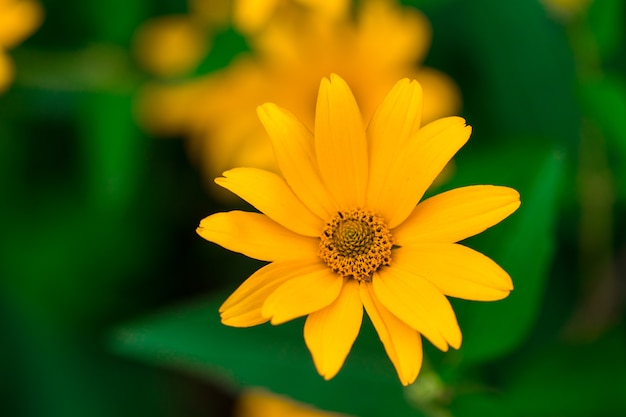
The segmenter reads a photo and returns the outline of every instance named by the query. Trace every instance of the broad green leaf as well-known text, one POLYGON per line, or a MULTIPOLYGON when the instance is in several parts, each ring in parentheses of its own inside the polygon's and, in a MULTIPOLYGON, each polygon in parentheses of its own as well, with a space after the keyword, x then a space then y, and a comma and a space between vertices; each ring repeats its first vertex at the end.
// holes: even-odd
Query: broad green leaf
POLYGON ((303 402, 316 405, 322 409, 344 412, 363 417, 388 415, 393 416, 420 416, 418 412, 412 409, 404 397, 403 390, 382 348, 370 349, 370 341, 376 337, 369 322, 364 321, 363 329, 344 367, 334 379, 325 382, 315 371, 310 355, 304 344, 302 330, 304 320, 297 320, 275 327, 268 324, 249 328, 232 328, 222 325, 219 320, 218 307, 225 298, 226 294, 218 294, 209 299, 177 308, 125 325, 114 333, 111 345, 113 350, 120 354, 165 366, 178 368, 208 376, 216 380, 240 386, 261 386, 303 402))
POLYGON ((536 135, 553 138, 575 149, 579 128, 575 86, 576 75, 574 61, 565 31, 561 30, 538 1, 515 1, 485 0, 479 1, 456 2, 433 18, 433 28, 444 27, 448 29, 435 32, 434 41, 436 46, 438 37, 447 37, 449 42, 432 48, 433 55, 452 50, 447 59, 454 63, 448 71, 463 90, 463 108, 469 122, 499 143, 501 137, 516 135, 536 135))
POLYGON ((613 330, 595 341, 562 342, 546 348, 518 363, 507 386, 506 395, 510 409, 516 409, 519 416, 549 417, 553 416, 572 417, 603 416, 626 416, 626 355, 626 341, 623 327, 613 330))
MULTIPOLYGON (((582 106, 593 125, 591 132, 599 131, 602 142, 606 141, 606 146, 603 142, 597 145, 601 148, 606 147, 618 177, 616 183, 621 200, 626 199, 626 125, 623 118, 626 113, 626 81, 616 76, 605 76, 607 77, 588 79, 581 83, 580 91, 582 106)), ((589 138, 591 142, 595 138, 589 138)))
POLYGON ((492 183, 511 186, 520 192, 522 204, 516 212, 500 224, 478 236, 465 242, 469 246, 479 250, 493 259, 511 275, 515 288, 507 298, 496 302, 484 303, 455 300, 455 308, 464 337, 459 355, 467 365, 496 358, 511 351, 522 342, 532 329, 541 303, 544 285, 550 268, 554 247, 554 232, 559 206, 560 186, 564 163, 564 156, 551 148, 520 140, 518 146, 511 146, 483 154, 478 158, 459 161, 458 169, 459 181, 473 183, 492 183))
POLYGON ((626 18, 626 8, 623 0, 600 0, 590 2, 587 18, 589 30, 595 41, 599 54, 604 61, 611 58, 616 54, 623 53, 624 31, 624 21, 626 18))

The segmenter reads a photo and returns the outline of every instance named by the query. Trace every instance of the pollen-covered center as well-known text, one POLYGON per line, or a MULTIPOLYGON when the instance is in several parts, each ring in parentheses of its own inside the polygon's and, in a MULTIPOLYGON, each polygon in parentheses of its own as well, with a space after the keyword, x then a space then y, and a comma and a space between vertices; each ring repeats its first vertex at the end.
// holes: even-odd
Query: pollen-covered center
POLYGON ((381 266, 390 264, 393 241, 392 236, 382 218, 367 210, 358 209, 349 211, 338 212, 326 225, 320 238, 319 255, 333 271, 342 276, 368 282, 372 279, 373 273, 381 266))

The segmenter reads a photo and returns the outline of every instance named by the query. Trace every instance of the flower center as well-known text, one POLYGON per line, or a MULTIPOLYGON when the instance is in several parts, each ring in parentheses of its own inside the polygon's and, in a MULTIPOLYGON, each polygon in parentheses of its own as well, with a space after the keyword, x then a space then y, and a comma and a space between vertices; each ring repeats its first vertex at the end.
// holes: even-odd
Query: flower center
POLYGON ((370 282, 375 271, 382 265, 389 265, 391 260, 391 249, 393 245, 392 236, 382 218, 368 210, 356 209, 337 213, 326 225, 320 238, 319 255, 334 272, 344 277, 348 277, 361 281, 370 282))

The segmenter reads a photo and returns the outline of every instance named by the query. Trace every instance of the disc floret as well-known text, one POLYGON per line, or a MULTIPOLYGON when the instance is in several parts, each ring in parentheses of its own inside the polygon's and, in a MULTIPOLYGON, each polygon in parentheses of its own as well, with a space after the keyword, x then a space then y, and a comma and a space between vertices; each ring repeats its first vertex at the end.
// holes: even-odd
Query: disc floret
POLYGON ((370 282, 375 271, 382 266, 390 265, 391 259, 391 251, 393 244, 393 238, 385 222, 381 217, 366 209, 356 209, 347 211, 340 211, 328 221, 320 237, 319 256, 334 272, 342 276, 362 281, 370 282))

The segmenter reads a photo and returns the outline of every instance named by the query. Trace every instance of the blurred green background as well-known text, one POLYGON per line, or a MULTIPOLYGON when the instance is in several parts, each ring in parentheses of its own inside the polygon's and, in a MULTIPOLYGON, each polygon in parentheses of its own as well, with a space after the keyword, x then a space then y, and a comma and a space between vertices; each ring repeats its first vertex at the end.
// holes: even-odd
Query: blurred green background
MULTIPOLYGON (((442 353, 425 343, 429 361, 413 386, 402 389, 369 321, 364 326, 343 371, 333 380, 325 383, 316 373, 302 339, 302 319, 276 328, 267 325, 245 330, 221 326, 216 308, 260 264, 203 241, 194 231, 201 218, 229 207, 208 195, 197 168, 189 164, 182 138, 155 138, 142 131, 133 118, 139 88, 150 78, 135 62, 131 47, 134 30, 151 17, 188 11, 183 0, 149 0, 97 2, 42 1, 46 18, 37 32, 10 53, 17 67, 15 83, 0 99, 0 370, 0 416, 228 416, 241 388, 259 385, 322 408, 363 416, 626 416, 626 339, 624 313, 626 298, 626 62, 625 3, 620 0, 597 0, 571 19, 555 14, 536 1, 406 0, 403 4, 421 9, 433 26, 433 41, 425 63, 454 77, 463 96, 462 114, 473 127, 472 139, 456 158, 455 177, 442 188, 478 183, 496 183, 516 187, 524 205, 513 217, 467 243, 492 257, 512 275, 516 289, 508 299, 490 304, 453 301, 465 339, 461 350, 442 353)), ((221 68, 247 46, 244 37, 228 26, 218 30, 203 69, 221 68)))

